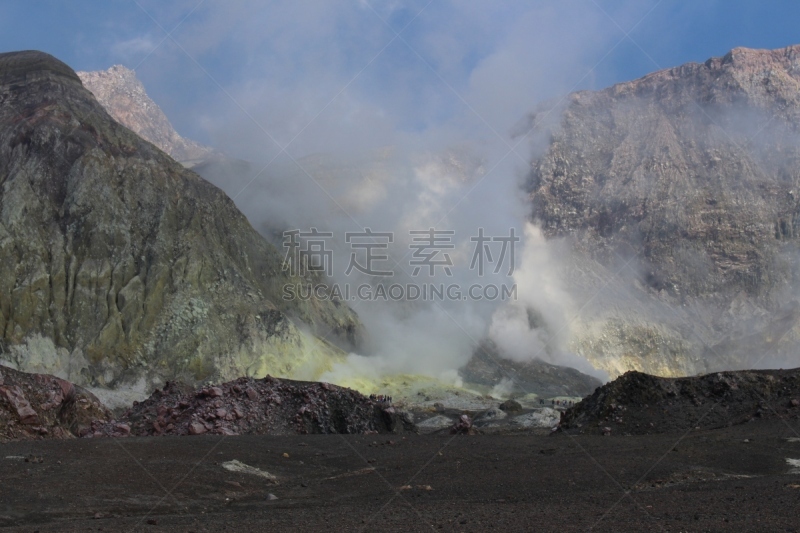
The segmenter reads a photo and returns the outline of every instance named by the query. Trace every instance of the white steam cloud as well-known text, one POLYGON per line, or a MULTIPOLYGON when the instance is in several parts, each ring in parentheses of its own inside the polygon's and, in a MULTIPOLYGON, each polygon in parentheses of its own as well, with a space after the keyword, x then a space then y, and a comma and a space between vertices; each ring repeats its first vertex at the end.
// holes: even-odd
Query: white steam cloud
MULTIPOLYGON (((539 230, 529 223, 530 210, 519 186, 528 168, 534 139, 514 139, 509 132, 536 104, 593 83, 593 67, 620 37, 601 10, 587 9, 585 2, 508 2, 500 6, 456 0, 445 2, 263 2, 244 1, 202 4, 174 33, 180 49, 168 41, 139 69, 148 86, 166 78, 178 78, 220 98, 200 112, 191 99, 171 102, 181 130, 249 163, 206 169, 206 175, 232 197, 258 230, 274 239, 283 230, 316 228, 334 233, 334 280, 354 284, 376 280, 342 275, 351 253, 343 234, 364 229, 395 233, 390 251, 397 282, 458 284, 464 292, 470 285, 517 285, 518 302, 464 299, 429 302, 359 302, 354 305, 370 335, 362 354, 353 355, 347 365, 362 374, 419 373, 457 381, 455 371, 469 360, 479 342, 491 337, 505 356, 521 362, 535 357, 592 371, 591 365, 567 350, 572 303, 562 285, 558 260, 539 230), (452 275, 410 277, 410 230, 453 230, 452 275), (519 235, 513 278, 489 266, 482 277, 470 268, 475 237, 481 227, 487 236, 519 235), (208 78, 221 71, 227 75, 224 83, 208 78)), ((611 14, 622 22, 634 21, 650 8, 632 1, 615 7, 611 14)), ((175 9, 162 13, 160 4, 143 4, 159 16, 178 19, 175 9)))

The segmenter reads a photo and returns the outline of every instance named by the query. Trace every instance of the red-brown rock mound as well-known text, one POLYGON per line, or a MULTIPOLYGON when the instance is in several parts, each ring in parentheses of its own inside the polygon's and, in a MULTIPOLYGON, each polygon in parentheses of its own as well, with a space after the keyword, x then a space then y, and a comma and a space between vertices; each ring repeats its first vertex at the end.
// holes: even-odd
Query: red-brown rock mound
POLYGON ((0 442, 10 440, 20 439, 73 438, 98 421, 105 422, 111 418, 111 414, 94 395, 84 389, 55 376, 20 372, 0 365, 0 442))
POLYGON ((157 390, 144 402, 134 404, 118 421, 96 423, 85 436, 118 436, 122 424, 126 433, 138 436, 219 434, 223 435, 256 434, 286 435, 291 434, 334 433, 344 434, 377 432, 388 433, 413 430, 414 426, 406 414, 399 412, 386 403, 372 400, 353 390, 325 383, 303 382, 267 377, 263 379, 241 378, 223 384, 196 389, 171 381, 161 390, 157 390))

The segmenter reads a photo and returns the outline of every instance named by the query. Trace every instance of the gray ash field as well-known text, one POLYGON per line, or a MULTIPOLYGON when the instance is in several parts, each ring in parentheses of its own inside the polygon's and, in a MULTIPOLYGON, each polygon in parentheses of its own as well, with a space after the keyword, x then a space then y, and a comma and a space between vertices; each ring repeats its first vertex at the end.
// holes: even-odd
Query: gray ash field
POLYGON ((47 532, 84 531, 368 531, 665 531, 798 531, 797 506, 800 501, 800 479, 787 459, 800 459, 798 421, 769 420, 711 431, 609 438, 594 435, 514 436, 436 436, 406 435, 210 436, 15 442, 3 445, 0 524, 10 531, 47 532), (233 460, 276 476, 278 483, 252 473, 229 471, 224 466, 233 460))

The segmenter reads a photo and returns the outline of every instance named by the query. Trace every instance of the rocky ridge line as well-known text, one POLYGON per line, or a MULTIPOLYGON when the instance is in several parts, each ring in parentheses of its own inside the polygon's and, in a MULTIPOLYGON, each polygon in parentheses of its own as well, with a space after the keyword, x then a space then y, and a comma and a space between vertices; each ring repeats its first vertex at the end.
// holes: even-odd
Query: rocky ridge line
POLYGON ((96 97, 98 101, 113 118, 146 140, 154 144, 173 158, 182 162, 200 161, 219 156, 213 149, 181 136, 175 129, 161 109, 147 94, 144 87, 134 71, 122 65, 115 65, 104 71, 76 72, 84 86, 96 97))

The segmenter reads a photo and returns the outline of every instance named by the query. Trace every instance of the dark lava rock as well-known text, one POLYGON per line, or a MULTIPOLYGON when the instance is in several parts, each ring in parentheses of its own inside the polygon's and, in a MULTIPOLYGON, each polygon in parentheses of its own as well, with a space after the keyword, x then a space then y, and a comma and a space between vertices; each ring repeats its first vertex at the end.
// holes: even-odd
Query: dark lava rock
POLYGON ((499 405, 499 409, 509 413, 514 412, 518 412, 522 410, 521 404, 515 400, 510 399, 505 401, 499 405))
MULTIPOLYGON (((263 379, 241 378, 231 382, 195 390, 184 384, 168 382, 164 388, 156 391, 146 400, 135 405, 121 416, 120 420, 125 423, 130 435, 135 436, 220 434, 225 435, 264 434, 278 435, 324 433, 395 433, 415 431, 415 426, 407 414, 370 399, 353 390, 325 383, 303 382, 268 377, 263 379)), ((85 436, 119 436, 119 424, 98 421, 85 436)))
POLYGON ((469 435, 476 434, 476 429, 474 428, 472 419, 466 414, 462 414, 459 419, 456 423, 450 430, 450 434, 464 434, 469 435))
POLYGON ((503 353, 493 341, 487 339, 477 347, 467 365, 460 370, 459 374, 465 382, 492 387, 513 376, 513 392, 532 393, 545 397, 560 396, 584 396, 589 394, 602 384, 600 380, 572 368, 550 364, 540 359, 523 362, 512 361, 503 357, 503 353))
POLYGON ((562 413, 560 427, 562 431, 613 435, 662 433, 695 429, 713 429, 745 423, 755 419, 772 419, 776 418, 800 420, 800 411, 790 402, 800 394, 800 369, 787 370, 762 370, 721 372, 697 377, 675 378, 663 378, 632 371, 597 389, 594 394, 562 413))
POLYGON ((93 394, 69 382, 51 375, 23 373, 0 365, 0 442, 19 439, 72 438, 76 437, 93 423, 109 424, 109 433, 116 434, 122 431, 109 422, 111 414, 93 394))

